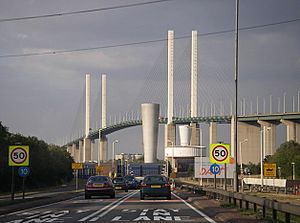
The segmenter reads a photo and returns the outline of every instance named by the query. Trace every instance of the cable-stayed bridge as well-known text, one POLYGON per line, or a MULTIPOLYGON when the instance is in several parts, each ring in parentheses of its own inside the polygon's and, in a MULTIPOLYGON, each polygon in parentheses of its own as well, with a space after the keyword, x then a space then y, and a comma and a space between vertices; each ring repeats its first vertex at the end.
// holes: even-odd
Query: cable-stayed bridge
MULTIPOLYGON (((162 56, 166 48, 162 47, 162 52, 136 97, 133 103, 122 103, 125 108, 125 115, 119 114, 106 118, 106 81, 102 88, 101 100, 102 106, 95 106, 102 109, 101 121, 101 126, 91 128, 90 123, 90 82, 86 80, 86 90, 85 131, 69 139, 67 143, 68 147, 75 159, 82 162, 91 160, 91 152, 86 153, 86 144, 89 151, 91 150, 92 141, 99 139, 100 156, 98 160, 103 161, 107 160, 107 135, 113 132, 133 126, 142 125, 140 112, 138 111, 141 104, 146 101, 153 103, 157 103, 161 105, 159 124, 166 124, 165 143, 165 147, 176 144, 176 125, 183 124, 195 124, 193 129, 194 135, 191 140, 191 145, 199 145, 199 123, 209 123, 209 143, 216 143, 218 138, 216 129, 218 123, 231 124, 231 145, 233 149, 236 146, 232 136, 234 131, 233 129, 234 113, 235 108, 234 101, 233 82, 228 75, 233 70, 225 66, 221 67, 215 63, 211 64, 216 70, 204 70, 198 78, 197 69, 197 60, 198 56, 197 41, 197 34, 193 32, 192 44, 184 47, 178 61, 184 64, 183 66, 174 65, 174 46, 173 33, 169 31, 168 35, 167 58, 162 56), (212 79, 198 83, 198 79, 213 72, 215 74, 212 85, 208 84, 212 79), (190 75, 191 82, 183 81, 187 79, 186 73, 190 75), (162 70, 157 67, 168 64, 167 69, 163 68, 162 70), (177 84, 174 80, 176 76, 176 69, 178 73, 177 84), (190 47, 192 52, 188 56, 190 47)), ((240 107, 238 117, 238 142, 248 139, 247 145, 244 145, 244 155, 248 158, 243 161, 257 162, 259 159, 260 135, 263 134, 265 151, 265 155, 269 155, 274 154, 276 145, 276 126, 282 123, 287 126, 287 135, 286 140, 294 140, 299 142, 300 138, 299 121, 299 91, 297 96, 293 96, 292 105, 292 109, 287 110, 287 96, 284 92, 283 97, 274 98, 270 94, 268 106, 265 98, 256 97, 256 107, 251 99, 250 103, 246 103, 246 98, 240 98, 236 106, 240 107)), ((96 117, 100 117, 100 111, 96 117)), ((122 97, 126 98, 126 93, 122 97)), ((124 84, 123 81, 118 84, 124 84)), ((78 116, 85 117, 82 114, 78 116)), ((85 125, 82 123, 81 128, 85 125)), ((99 119, 96 123, 100 123, 99 119)))

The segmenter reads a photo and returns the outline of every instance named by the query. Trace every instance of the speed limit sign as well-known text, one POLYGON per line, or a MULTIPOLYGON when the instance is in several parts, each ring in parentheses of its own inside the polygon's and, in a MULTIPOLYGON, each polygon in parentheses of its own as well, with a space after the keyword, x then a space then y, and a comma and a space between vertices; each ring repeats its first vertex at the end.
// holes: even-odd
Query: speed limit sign
POLYGON ((17 145, 19 146, 9 146, 9 156, 8 158, 9 162, 9 166, 28 166, 29 164, 29 146, 21 146, 17 145))
POLYGON ((213 163, 221 164, 224 163, 229 163, 230 159, 230 145, 228 144, 211 144, 210 147, 210 162, 213 163))

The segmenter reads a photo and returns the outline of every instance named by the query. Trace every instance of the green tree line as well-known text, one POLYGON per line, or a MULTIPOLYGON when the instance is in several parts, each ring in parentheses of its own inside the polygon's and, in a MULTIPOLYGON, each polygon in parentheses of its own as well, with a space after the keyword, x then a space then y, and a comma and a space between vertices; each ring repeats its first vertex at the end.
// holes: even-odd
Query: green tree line
MULTIPOLYGON (((0 187, 0 191, 4 192, 6 191, 10 191, 12 174, 12 167, 8 165, 8 151, 10 145, 28 145, 30 150, 29 163, 30 173, 28 177, 26 177, 26 188, 36 188, 57 185, 69 181, 73 178, 71 166, 73 159, 64 147, 54 145, 50 145, 36 137, 26 137, 20 134, 16 134, 10 133, 7 127, 3 126, 0 121, 0 176, 1 182, 0 187)), ((18 176, 18 167, 14 167, 16 190, 21 187, 22 178, 18 176)))
MULTIPOLYGON (((277 171, 277 176, 282 178, 285 179, 292 179, 293 167, 292 163, 294 163, 295 167, 295 177, 296 179, 300 179, 300 144, 294 141, 289 141, 280 145, 280 146, 273 155, 267 156, 264 161, 264 163, 275 163, 278 169, 279 166, 280 168, 280 177, 279 175, 279 171, 277 171)), ((260 163, 256 164, 250 163, 246 165, 243 164, 245 168, 248 168, 249 172, 254 175, 259 174, 260 174, 260 163)))

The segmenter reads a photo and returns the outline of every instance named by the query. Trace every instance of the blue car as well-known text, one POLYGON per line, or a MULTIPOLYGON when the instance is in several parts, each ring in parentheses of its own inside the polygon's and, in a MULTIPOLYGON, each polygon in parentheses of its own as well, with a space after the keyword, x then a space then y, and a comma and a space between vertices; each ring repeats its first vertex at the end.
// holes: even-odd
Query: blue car
POLYGON ((134 176, 128 175, 124 177, 127 183, 129 189, 137 189, 139 188, 139 184, 137 180, 136 180, 134 176))

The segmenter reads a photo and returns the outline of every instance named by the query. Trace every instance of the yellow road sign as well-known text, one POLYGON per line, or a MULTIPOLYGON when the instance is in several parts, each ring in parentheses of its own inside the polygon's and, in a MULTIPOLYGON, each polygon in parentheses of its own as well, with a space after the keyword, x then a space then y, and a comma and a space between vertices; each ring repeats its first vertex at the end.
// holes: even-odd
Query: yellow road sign
POLYGON ((104 166, 96 166, 96 172, 100 174, 104 169, 104 166))
POLYGON ((15 146, 9 146, 9 157, 8 159, 9 161, 8 165, 11 166, 28 166, 29 164, 29 146, 19 145, 15 146))
POLYGON ((276 168, 277 170, 276 165, 275 163, 265 163, 264 166, 264 176, 267 177, 276 177, 276 168))
POLYGON ((72 169, 75 170, 83 169, 83 164, 81 163, 72 163, 72 169))
POLYGON ((222 164, 227 163, 227 165, 230 161, 230 145, 228 144, 211 144, 210 147, 210 161, 211 163, 222 164))

